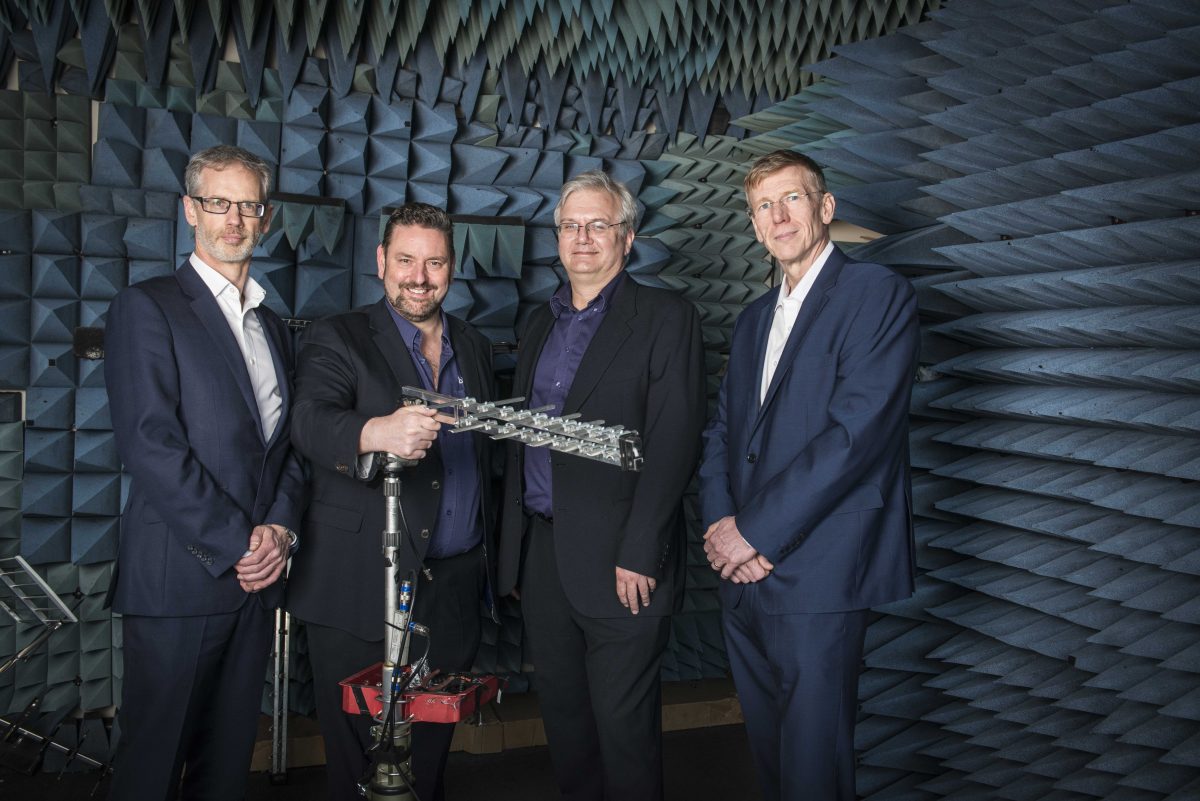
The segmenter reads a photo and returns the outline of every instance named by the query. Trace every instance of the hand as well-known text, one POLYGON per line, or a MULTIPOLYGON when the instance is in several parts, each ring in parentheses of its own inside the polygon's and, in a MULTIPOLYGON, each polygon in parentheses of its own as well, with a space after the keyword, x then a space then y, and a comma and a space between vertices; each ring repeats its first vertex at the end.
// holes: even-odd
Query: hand
POLYGON ((289 540, 286 530, 280 525, 270 524, 256 526, 251 533, 248 545, 248 553, 235 564, 235 569, 239 583, 245 592, 254 593, 273 584, 280 576, 287 560, 289 540))
POLYGON ((762 580, 773 570, 773 565, 761 554, 757 554, 752 559, 735 568, 732 577, 733 583, 752 583, 762 580))
POLYGON ((642 606, 649 606, 651 593, 656 589, 657 582, 655 578, 636 573, 618 566, 615 568, 616 580, 616 593, 622 605, 630 610, 633 615, 638 614, 638 604, 639 598, 642 606))
POLYGON ((424 457, 434 441, 443 422, 454 422, 451 418, 438 414, 434 408, 417 405, 400 407, 389 415, 373 418, 365 424, 360 435, 359 453, 387 452, 404 459, 418 460, 424 457))
POLYGON ((704 548, 707 558, 714 570, 719 570, 722 579, 728 579, 738 567, 748 562, 756 556, 757 552, 739 533, 734 516, 726 516, 712 524, 704 535, 704 548))

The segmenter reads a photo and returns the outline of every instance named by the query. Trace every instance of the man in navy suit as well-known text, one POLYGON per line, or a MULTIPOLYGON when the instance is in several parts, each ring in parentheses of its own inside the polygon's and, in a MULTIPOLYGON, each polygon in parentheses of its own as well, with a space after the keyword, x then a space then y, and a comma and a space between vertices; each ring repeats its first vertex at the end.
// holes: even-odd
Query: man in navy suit
POLYGON ((122 519, 120 547, 110 600, 123 619, 124 675, 118 747, 110 799, 175 799, 181 790, 184 799, 242 799, 254 744, 272 632, 273 608, 280 603, 282 574, 302 512, 303 474, 290 448, 289 421, 291 354, 285 325, 261 304, 266 293, 249 275, 251 253, 271 222, 267 196, 271 173, 267 163, 241 148, 219 146, 196 153, 186 166, 183 211, 195 234, 195 252, 172 275, 150 279, 123 290, 112 302, 107 317, 105 376, 116 446, 131 480, 122 519))
POLYGON ((884 266, 851 261, 831 243, 828 229, 836 207, 819 166, 805 155, 780 150, 758 159, 744 181, 755 234, 781 266, 783 284, 746 308, 735 325, 727 371, 720 390, 716 412, 705 432, 700 491, 706 555, 720 575, 726 644, 764 799, 829 801, 855 798, 853 737, 857 682, 869 607, 911 596, 914 576, 907 414, 918 349, 918 324, 914 291, 905 279, 884 266))

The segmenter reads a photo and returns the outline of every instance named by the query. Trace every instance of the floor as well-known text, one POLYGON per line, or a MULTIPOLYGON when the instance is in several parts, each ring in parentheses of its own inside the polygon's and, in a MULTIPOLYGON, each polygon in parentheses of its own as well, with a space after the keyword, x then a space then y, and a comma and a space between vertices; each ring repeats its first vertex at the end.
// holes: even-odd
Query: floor
MULTIPOLYGON (((757 798, 743 726, 721 725, 664 733, 664 776, 666 801, 691 801, 702 798, 721 798, 752 801, 757 798)), ((559 798, 551 773, 546 747, 529 747, 492 754, 451 753, 447 770, 447 798, 451 801, 551 801, 559 798)), ((7 801, 81 801, 106 798, 108 780, 98 778, 96 773, 40 774, 32 777, 0 767, 0 799, 7 801)), ((253 773, 246 801, 314 801, 324 798, 325 783, 323 767, 307 767, 289 770, 283 783, 272 783, 266 773, 253 773)))

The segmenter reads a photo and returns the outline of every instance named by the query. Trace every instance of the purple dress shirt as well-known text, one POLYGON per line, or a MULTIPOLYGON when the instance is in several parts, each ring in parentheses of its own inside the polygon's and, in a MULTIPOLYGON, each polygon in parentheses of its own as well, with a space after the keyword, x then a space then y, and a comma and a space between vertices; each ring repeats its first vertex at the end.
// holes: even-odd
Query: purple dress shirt
MULTIPOLYGON (((470 435, 446 433, 444 428, 432 447, 439 449, 443 468, 443 477, 438 522, 431 537, 426 554, 427 558, 443 558, 467 552, 482 542, 481 492, 474 438, 470 435)), ((465 389, 448 334, 449 327, 442 312, 441 366, 437 386, 433 386, 431 367, 421 350, 422 334, 411 322, 401 316, 389 305, 390 312, 421 378, 423 388, 453 397, 465 397, 465 389)))
MULTIPOLYGON (((550 299, 550 309, 555 321, 542 349, 536 368, 527 408, 554 407, 547 412, 556 415, 562 413, 566 399, 585 352, 603 320, 617 288, 626 277, 623 270, 606 285, 584 309, 576 310, 572 305, 570 284, 564 284, 550 299)), ((546 448, 527 448, 524 452, 524 504, 526 509, 549 518, 553 516, 553 494, 550 450, 546 448)))

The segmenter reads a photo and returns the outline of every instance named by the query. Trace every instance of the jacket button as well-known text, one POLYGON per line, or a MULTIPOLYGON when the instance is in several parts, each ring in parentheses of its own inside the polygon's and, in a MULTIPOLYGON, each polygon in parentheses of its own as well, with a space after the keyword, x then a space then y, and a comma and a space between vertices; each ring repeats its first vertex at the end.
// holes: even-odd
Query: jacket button
POLYGON ((441 485, 440 486, 440 481, 434 479, 431 483, 431 488, 434 490, 439 490, 441 485))
POLYGON ((348 466, 344 463, 336 463, 336 470, 340 473, 346 474, 348 470, 348 466))
POLYGON ((754 464, 757 460, 757 455, 752 452, 746 455, 746 459, 747 463, 754 464))
POLYGON ((420 535, 422 539, 428 539, 430 536, 430 532, 427 528, 421 530, 420 535))

